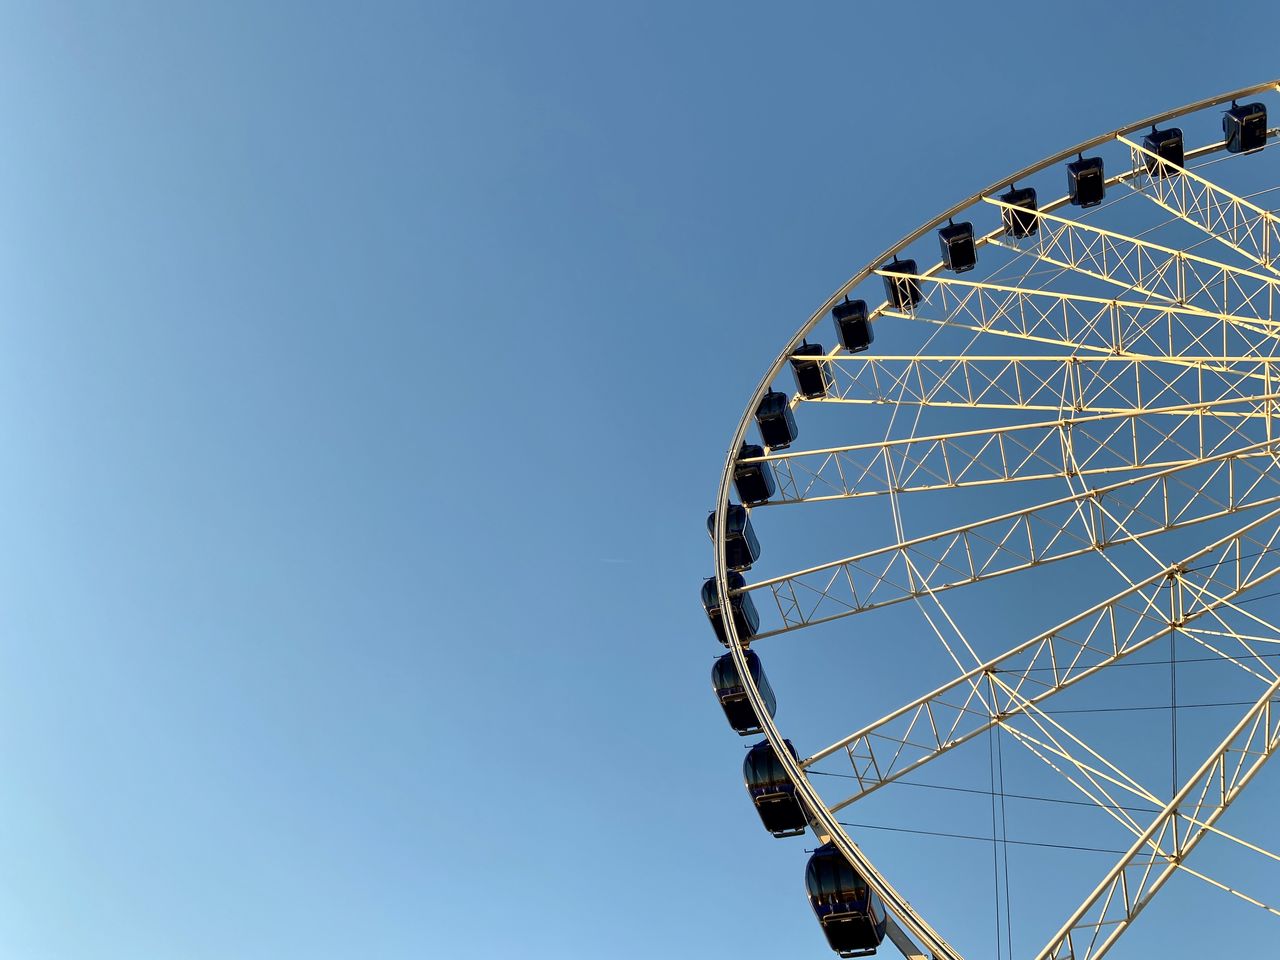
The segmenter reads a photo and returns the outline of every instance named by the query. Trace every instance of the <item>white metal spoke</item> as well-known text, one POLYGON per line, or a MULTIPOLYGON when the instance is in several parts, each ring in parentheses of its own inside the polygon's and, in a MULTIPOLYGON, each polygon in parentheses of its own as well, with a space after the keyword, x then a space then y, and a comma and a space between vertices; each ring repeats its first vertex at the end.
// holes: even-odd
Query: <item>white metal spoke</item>
POLYGON ((1249 299, 1240 298, 1238 306, 1252 312, 1243 316, 1220 310, 1189 306, 1180 301, 1142 301, 1131 296, 1112 298, 950 277, 903 273, 881 269, 878 275, 915 280, 924 296, 920 305, 910 312, 886 310, 886 315, 930 321, 939 313, 945 323, 1051 344, 1061 344, 1108 354, 1168 358, 1188 356, 1215 359, 1231 355, 1250 356, 1271 355, 1279 333, 1270 311, 1280 285, 1268 283, 1250 291, 1249 299), (1251 313, 1266 310, 1260 319, 1251 313))
MULTIPOLYGON (((911 312, 886 310, 886 315, 1007 338, 1030 344, 1065 347, 1107 356, 1180 362, 1184 358, 1214 361, 1233 356, 1246 358, 1272 356, 1277 348, 1277 327, 1272 323, 1166 306, 1064 294, 1047 291, 912 275, 922 280, 922 289, 931 291, 921 305, 911 312)), ((837 360, 845 355, 834 349, 828 359, 837 360)))
MULTIPOLYGON (((718 609, 708 610, 741 678, 746 699, 819 840, 833 842, 890 913, 886 938, 911 960, 963 960, 851 839, 835 812, 994 729, 1011 733, 1017 770, 1045 764, 1101 811, 1134 842, 1036 960, 1094 960, 1104 954, 1176 869, 1280 917, 1280 906, 1242 892, 1214 862, 1192 870, 1184 858, 1210 833, 1280 865, 1280 854, 1222 828, 1217 821, 1280 742, 1280 643, 1265 602, 1280 581, 1280 440, 1272 419, 1280 412, 1280 221, 1256 199, 1272 189, 1278 129, 1250 126, 1244 141, 1216 139, 1221 111, 1238 100, 1253 124, 1261 113, 1246 97, 1275 101, 1279 81, 1216 97, 1116 130, 999 180, 898 241, 843 285, 786 341, 747 404, 725 459, 712 527, 718 609), (773 722, 774 701, 756 685, 748 644, 904 601, 884 622, 922 621, 938 642, 911 646, 920 672, 886 672, 890 703, 910 702, 878 720, 841 714, 822 721, 839 739, 798 761, 773 722), (1111 667, 1154 665, 1168 651, 1168 776, 1145 740, 1114 758, 1102 731, 1166 718, 1127 710, 1164 710, 1165 676, 1111 667), (1149 175, 1141 135, 1176 119, 1192 135, 1211 121, 1212 141, 1186 145, 1183 164, 1149 175), (1008 602, 1014 594, 1068 584, 1074 592, 1048 598, 1055 609, 1078 593, 1087 609, 1046 631, 1037 602, 1008 602), (1179 782, 1180 757, 1220 739, 1231 715, 1185 708, 1229 707, 1268 690, 1192 776, 1179 782), (850 796, 822 797, 809 778, 816 773, 849 778, 850 796), (1040 199, 1024 188, 1061 180, 1067 163, 1072 196, 1040 199), (741 525, 743 512, 728 510, 735 482, 760 542, 741 525), (795 377, 789 411, 764 399, 795 377), (1063 725, 1050 714, 1116 712, 1063 725), (765 442, 761 456, 741 457, 754 431, 765 442), (943 260, 919 259, 941 231, 943 260), (830 343, 833 313, 842 346, 814 349, 806 343, 830 343), (1133 775, 1164 781, 1159 797, 1133 775), (1183 700, 1189 685, 1210 694, 1183 700)), ((768 644, 768 661, 819 651, 833 671, 857 664, 864 651, 835 628, 768 644)), ((1013 928, 1030 933, 1010 912, 1008 860, 994 861, 996 941, 1014 954, 1013 928)), ((995 813, 1005 795, 1003 758, 992 752, 992 843, 1009 840, 995 813)), ((814 708, 838 710, 842 698, 823 698, 814 708)))
POLYGON ((1249 399, 1273 392, 1269 387, 1276 379, 1278 360, 1268 357, 1215 361, 1185 358, 1176 363, 1153 362, 1143 358, 1090 355, 1060 357, 984 356, 876 356, 836 357, 826 362, 833 387, 826 396, 806 403, 882 404, 1059 413, 1065 410, 1092 413, 1124 413, 1152 407, 1249 399))
MULTIPOLYGON (((1032 723, 1046 740, 1041 740, 1030 734, 1019 730, 1006 720, 1001 725, 1015 737, 1069 762, 1090 781, 1094 788, 1103 793, 1107 805, 1127 814, 1106 790, 1105 784, 1121 789, 1143 800, 1154 803, 1159 802, 1155 794, 1143 787, 1136 779, 1088 745, 1035 705, 1022 700, 1022 720, 1032 723), (1071 748, 1063 745, 1059 735, 1063 735, 1097 761, 1096 766, 1077 757, 1071 748)), ((1006 688, 1005 692, 1016 698, 1020 697, 1016 691, 1006 688)), ((1127 817, 1131 826, 1136 828, 1136 822, 1127 817)))
POLYGON ((1123 804, 1119 803, 1099 780, 1094 770, 1076 758, 1058 743, 1047 743, 1019 729, 1010 721, 1001 721, 1000 728, 1011 735, 1017 743, 1059 775, 1098 808, 1106 813, 1128 830, 1140 835, 1142 828, 1123 804), (1088 783, 1081 783, 1073 773, 1060 767, 1052 757, 1068 761, 1088 783))
MULTIPOLYGON (((1043 741, 1017 728, 1006 720, 999 725, 1039 759, 1060 775, 1098 807, 1109 814, 1136 836, 1141 836, 1143 829, 1121 804, 1097 781, 1102 778, 1134 797, 1159 807, 1163 804, 1156 794, 1142 786, 1138 781, 1086 745, 1087 751, 1099 757, 1111 774, 1107 774, 1080 760, 1045 729, 1043 723, 1047 721, 1060 729, 1065 729, 1037 707, 1029 706, 1024 715, 1038 726, 1049 742, 1043 741), (1046 754, 1051 754, 1069 763, 1088 779, 1097 796, 1056 765, 1046 754)), ((1203 827, 1213 834, 1272 861, 1280 862, 1279 854, 1184 812, 1181 814, 1193 825, 1203 827)), ((1153 851, 1162 857, 1167 852, 1157 847, 1153 851)), ((1195 874, 1201 879, 1215 881, 1202 874, 1195 874)))
MULTIPOLYGON (((1111 795, 1098 781, 1097 771, 1081 761, 1048 734, 1049 743, 1045 743, 1006 722, 1000 726, 1030 753, 1060 775, 1098 808, 1109 815, 1137 838, 1142 838, 1145 830, 1111 795), (1072 774, 1058 766, 1047 754, 1051 754, 1070 763, 1089 783, 1089 788, 1078 781, 1072 774)), ((1191 868, 1179 860, 1173 858, 1152 839, 1147 839, 1147 844, 1153 857, 1172 861, 1177 868, 1221 890, 1277 915, 1280 911, 1206 874, 1191 868)), ((1182 814, 1191 824, 1274 861, 1280 862, 1280 855, 1225 831, 1212 824, 1189 816, 1183 810, 1182 814)), ((1132 795, 1158 807, 1163 804, 1153 794, 1112 764, 1106 763, 1109 768, 1122 774, 1121 779, 1106 778, 1132 795)), ((1036 711, 1033 707, 1026 716, 1032 717, 1036 711)), ((1041 712, 1040 716, 1045 720, 1050 719, 1041 712)))
POLYGON ((1050 478, 1083 477, 1175 466, 1217 454, 1228 444, 1241 445, 1262 440, 1280 395, 1261 395, 1244 400, 1237 398, 1198 404, 1180 404, 1108 414, 1066 416, 1033 423, 811 450, 795 450, 742 459, 742 463, 762 462, 772 464, 780 495, 765 506, 965 487, 1050 478))
POLYGON ((1097 960, 1104 955, 1187 857, 1280 745, 1280 682, 1276 680, 1162 810, 1111 871, 1037 956, 1037 960, 1097 960), (1146 853, 1148 845, 1170 848, 1165 857, 1154 857, 1146 853), (1184 805, 1193 821, 1181 815, 1184 805))
MULTIPOLYGON (((977 250, 989 244, 1023 254, 1029 253, 1042 262, 1103 281, 1150 298, 1218 314, 1272 319, 1274 296, 1270 274, 1246 271, 1203 257, 1058 216, 1052 212, 1069 206, 1069 197, 1063 196, 1041 205, 1037 217, 1050 223, 1048 233, 1042 230, 1031 248, 1007 241, 1000 227, 975 238, 977 250), (1265 293, 1259 296, 1258 284, 1263 282, 1265 293), (1258 304, 1265 300, 1268 305, 1264 313, 1258 304), (1172 268, 1173 278, 1164 276, 1172 268)), ((874 321, 884 315, 920 319, 916 314, 894 311, 886 301, 875 308, 869 317, 874 321)), ((1187 151, 1187 160, 1220 151, 1220 143, 1187 151)), ((1142 174, 1135 170, 1126 170, 1108 180, 1108 185, 1122 184, 1142 174)), ((973 198, 1002 209, 1010 206, 990 193, 973 198)), ((921 274, 928 278, 937 278, 944 265, 937 262, 921 274)), ((1004 333, 1000 328, 993 328, 987 332, 1004 333)))
POLYGON ((1141 194, 1264 269, 1280 275, 1276 260, 1280 250, 1280 220, 1273 213, 1242 198, 1182 166, 1170 163, 1131 139, 1121 136, 1118 140, 1129 147, 1133 158, 1133 170, 1145 173, 1131 179, 1129 184, 1141 194), (1147 158, 1154 160, 1167 175, 1145 174, 1147 158))
MULTIPOLYGON (((1038 211, 1040 229, 1030 250, 1004 239, 994 238, 992 242, 1022 254, 1029 252, 1039 260, 1113 285, 1132 296, 1142 295, 1183 313, 1198 313, 1264 329, 1274 329, 1274 305, 1280 293, 1280 279, 1265 271, 1245 269, 1043 211, 1038 211)), ((1009 204, 990 196, 983 199, 998 209, 1010 209, 1009 204)))
POLYGON ((781 618, 781 627, 760 632, 760 638, 844 617, 918 596, 972 584, 1144 538, 1280 500, 1280 471, 1273 469, 1275 450, 1265 443, 1153 473, 924 536, 747 585, 742 592, 769 590, 781 618), (1083 508, 1087 523, 1078 529, 1075 520, 1083 508))
POLYGON ((1169 568, 1138 583, 1056 627, 1005 652, 870 725, 814 753, 801 764, 807 767, 839 751, 844 751, 852 765, 860 790, 830 809, 841 808, 982 733, 995 722, 1024 712, 1028 704, 1038 705, 1067 688, 1201 618, 1279 573, 1280 510, 1275 510, 1169 568), (979 690, 995 709, 995 715, 973 706, 979 690))

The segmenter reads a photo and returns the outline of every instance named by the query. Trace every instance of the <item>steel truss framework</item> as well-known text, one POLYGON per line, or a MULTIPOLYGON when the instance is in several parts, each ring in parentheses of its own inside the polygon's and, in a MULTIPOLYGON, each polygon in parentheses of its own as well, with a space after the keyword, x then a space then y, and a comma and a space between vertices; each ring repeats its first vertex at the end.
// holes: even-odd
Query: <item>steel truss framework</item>
POLYGON ((1280 641, 1280 628, 1239 605, 1280 571, 1280 442, 1273 422, 1280 399, 1280 219, 1266 207, 1208 175, 1210 162, 1250 163, 1214 139, 1186 151, 1182 166, 1158 158, 1139 143, 1145 127, 1218 114, 1230 101, 1280 92, 1275 82, 1221 95, 1108 133, 1041 162, 974 195, 895 244, 839 289, 794 336, 759 383, 730 444, 720 485, 715 532, 715 571, 732 653, 762 727, 808 810, 815 833, 834 842, 884 901, 894 921, 889 935, 905 956, 960 960, 960 955, 868 858, 836 820, 836 812, 998 727, 1129 831, 1134 842, 1036 955, 1037 960, 1094 960, 1108 951, 1174 872, 1183 871, 1280 915, 1279 911, 1186 864, 1205 835, 1223 836, 1278 861, 1280 856, 1222 830, 1217 822, 1280 745, 1280 674, 1256 656, 1255 643, 1280 641), (798 761, 792 759, 751 678, 728 604, 736 592, 751 594, 767 618, 754 642, 907 600, 927 600, 940 610, 948 591, 1087 555, 1109 565, 1119 579, 1115 594, 997 655, 963 660, 949 645, 964 636, 946 614, 953 635, 931 623, 959 670, 953 679, 798 761), (1235 666, 1266 688, 1215 748, 1164 798, 1147 788, 1042 710, 1046 701, 1174 635, 1235 666), (791 400, 797 416, 890 406, 909 425, 885 436, 737 459, 757 405, 799 345, 841 298, 885 281, 916 287, 918 304, 877 303, 870 321, 903 322, 962 347, 904 354, 827 352, 820 360, 830 388, 820 398, 791 400), (778 481, 778 496, 758 507, 779 518, 807 503, 882 498, 893 511, 897 542, 853 545, 853 551, 729 589, 723 543, 734 470, 740 463, 761 463, 778 481), (1154 228, 1121 228, 1058 197, 1030 213, 1001 199, 1006 187, 1095 149, 1125 158, 1106 183, 1111 204, 1136 205, 1158 219, 1154 228), (941 263, 906 273, 895 256, 951 219, 1030 217, 1035 230, 1013 238, 1000 225, 976 236, 976 249, 1001 266, 979 280, 945 273, 941 263), (1038 490, 1048 482, 1059 490, 1023 505, 908 538, 900 520, 903 501, 963 489, 1038 490), (1171 530, 1184 537, 1214 520, 1237 528, 1169 562, 1156 557, 1171 530), (807 774, 835 762, 857 786, 851 795, 825 799, 807 774), (1159 811, 1143 824, 1110 797, 1117 788, 1141 797, 1159 811), (1111 558, 1121 546, 1147 557, 1142 575, 1130 578, 1111 558), (921 416, 952 419, 953 427, 916 430, 921 416), (1184 249, 1188 227, 1204 240, 1184 249))
POLYGON ((746 586, 744 592, 769 590, 781 616, 781 627, 759 634, 764 637, 839 618, 916 597, 931 595, 1156 535, 1280 501, 1280 470, 1275 469, 1278 445, 1266 442, 1080 493, 881 548, 746 586))
POLYGON ((781 495, 763 506, 997 484, 1021 481, 1102 475, 1186 465, 1221 452, 1229 444, 1243 445, 1267 438, 1277 394, 1199 404, 1181 404, 984 429, 743 458, 740 462, 771 463, 781 495), (1159 415, 1159 424, 1147 419, 1159 415))
POLYGON ((830 807, 836 811, 965 742, 1118 661, 1224 607, 1246 591, 1280 573, 1280 555, 1272 555, 1280 541, 1280 510, 1275 510, 1231 535, 1126 589, 1102 603, 976 667, 915 702, 813 754, 801 763, 805 768, 840 750, 846 752, 859 785, 859 791, 830 807))
MULTIPOLYGON (((1110 299, 1094 296, 951 278, 878 270, 879 276, 912 279, 921 285, 926 300, 909 313, 885 310, 885 315, 937 324, 958 325, 974 331, 1064 347, 1070 350, 1180 362, 1187 358, 1217 359, 1222 357, 1267 355, 1274 347, 1277 330, 1268 315, 1276 293, 1271 282, 1252 292, 1249 300, 1229 304, 1234 314, 1224 309, 1227 293, 1239 290, 1235 281, 1212 289, 1224 295, 1217 311, 1163 301, 1145 302, 1119 297, 1110 299), (1254 317, 1265 302, 1268 316, 1254 317)), ((1112 278, 1123 275, 1123 259, 1113 267, 1112 278)), ((1169 261, 1165 274, 1174 274, 1179 261, 1169 261)), ((1148 270, 1147 282, 1153 286, 1165 286, 1157 283, 1148 270)), ((841 354, 829 356, 828 363, 840 362, 841 354)), ((1179 283, 1177 276, 1167 276, 1168 282, 1179 283)), ((1207 291, 1201 289, 1195 297, 1203 299, 1207 291)))
POLYGON ((1248 201, 1183 167, 1165 160, 1127 137, 1121 136, 1116 139, 1130 148, 1135 176, 1133 180, 1158 205, 1264 269, 1280 275, 1275 259, 1280 250, 1280 221, 1275 214, 1248 201), (1143 175, 1147 161, 1155 163, 1159 175, 1143 175))

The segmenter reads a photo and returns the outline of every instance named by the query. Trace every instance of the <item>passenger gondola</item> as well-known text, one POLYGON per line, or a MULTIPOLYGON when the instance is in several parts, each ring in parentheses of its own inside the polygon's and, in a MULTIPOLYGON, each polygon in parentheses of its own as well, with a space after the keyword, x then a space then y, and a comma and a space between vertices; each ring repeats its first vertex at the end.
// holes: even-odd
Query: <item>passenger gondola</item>
POLYGON ((798 436, 797 425, 786 393, 771 390, 764 395, 757 407, 755 417, 763 441, 771 450, 786 449, 798 436))
MULTIPOLYGON (((743 506, 736 504, 729 504, 726 514, 725 547, 726 565, 730 571, 748 570, 760 555, 760 547, 749 518, 749 513, 743 506)), ((716 512, 712 510, 707 519, 708 532, 714 539, 716 520, 716 512)))
POLYGON ((861 299, 849 300, 847 296, 842 303, 838 303, 832 310, 832 315, 836 328, 839 341, 844 348, 852 353, 862 352, 868 349, 874 339, 873 327, 869 321, 866 301, 861 299))
POLYGON ((818 399, 825 396, 829 387, 829 378, 825 368, 825 363, 818 359, 825 355, 822 344, 810 344, 806 341, 793 350, 790 361, 798 392, 807 399, 818 399))
POLYGON ((1266 105, 1261 102, 1238 105, 1233 101, 1232 106, 1224 115, 1222 123, 1228 151, 1232 153, 1253 152, 1265 146, 1267 117, 1266 105))
POLYGON ((1098 205, 1103 201, 1105 194, 1105 181, 1103 159, 1099 157, 1083 158, 1082 155, 1067 165, 1069 199, 1072 204, 1085 208, 1098 205))
POLYGON ((955 223, 951 222, 938 231, 943 265, 949 270, 956 273, 962 273, 973 269, 976 264, 976 246, 972 224, 968 222, 955 223))
POLYGON ((1143 137, 1143 146, 1148 152, 1143 154, 1144 165, 1147 173, 1160 178, 1167 178, 1177 175, 1178 171, 1172 167, 1182 167, 1184 163, 1184 150, 1183 135, 1180 128, 1172 127, 1158 131, 1153 127, 1150 133, 1143 137))
MULTIPOLYGON (((919 282, 915 277, 883 277, 886 300, 898 311, 912 309, 922 301, 922 294, 919 282)), ((917 273, 917 262, 913 259, 900 260, 895 256, 894 261, 882 265, 880 270, 913 275, 917 273)))
POLYGON ((1020 239, 1034 235, 1038 232, 1037 195, 1034 188, 1016 188, 1011 186, 1010 190, 999 197, 1007 206, 1001 208, 1002 222, 1005 234, 1011 238, 1020 239))
MULTIPOLYGON (((746 696, 743 682, 731 653, 717 658, 712 671, 713 687, 731 728, 741 736, 762 733, 759 719, 746 696)), ((760 659, 755 652, 748 650, 745 655, 750 675, 771 717, 775 716, 776 704, 775 694, 763 670, 760 659)))
MULTIPOLYGON (((807 826, 807 816, 797 796, 795 787, 768 741, 764 741, 751 747, 744 761, 743 770, 745 784, 765 828, 777 838, 803 834, 807 826)), ((784 742, 794 759, 800 758, 789 740, 784 742)))
POLYGON ((744 503, 752 505, 767 502, 776 490, 772 471, 767 462, 760 461, 744 463, 740 461, 764 456, 764 449, 758 445, 744 443, 739 450, 739 462, 735 463, 733 475, 735 487, 739 497, 744 503))
MULTIPOLYGON (((739 593, 731 596, 730 603, 735 631, 740 642, 746 644, 755 636, 759 627, 759 616, 750 595, 746 593, 739 593)), ((705 580, 701 590, 702 604, 717 637, 723 645, 728 646, 729 641, 722 617, 715 577, 705 580)), ((740 573, 730 571, 727 576, 728 585, 731 591, 740 589, 745 586, 745 580, 740 573)))
POLYGON ((815 850, 807 864, 805 880, 810 903, 832 949, 842 957, 861 957, 875 954, 886 933, 888 918, 882 902, 834 844, 826 843, 815 850))

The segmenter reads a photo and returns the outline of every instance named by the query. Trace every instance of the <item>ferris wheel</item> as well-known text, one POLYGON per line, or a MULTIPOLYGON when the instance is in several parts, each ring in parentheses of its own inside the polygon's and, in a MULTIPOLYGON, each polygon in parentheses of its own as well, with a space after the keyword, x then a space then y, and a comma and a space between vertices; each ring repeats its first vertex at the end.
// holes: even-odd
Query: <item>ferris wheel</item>
POLYGON ((702 585, 702 605, 725 652, 715 661, 712 682, 731 728, 748 740, 743 779, 765 830, 811 852, 797 855, 817 927, 840 956, 868 956, 889 941, 907 957, 958 960, 967 955, 1096 960, 1166 899, 1215 897, 1271 921, 1280 913, 1232 864, 1246 854, 1280 871, 1280 858, 1246 816, 1246 787, 1267 791, 1263 767, 1280 745, 1280 467, 1280 214, 1280 129, 1274 128, 1280 81, 1200 101, 1099 136, 998 181, 905 236, 839 288, 796 332, 764 373, 732 438, 709 527, 715 574, 702 585), (893 838, 910 833, 987 842, 990 883, 942 883, 898 868, 893 838), (995 947, 977 937, 951 903, 963 895, 993 903, 995 947), (1020 819, 1053 835, 1013 839, 1006 814, 1011 799, 1070 805, 1020 819), (1088 861, 1044 869, 1010 867, 1011 843, 1055 857, 1082 850, 1088 861), (957 805, 968 794, 990 804, 989 830, 963 832, 957 805))

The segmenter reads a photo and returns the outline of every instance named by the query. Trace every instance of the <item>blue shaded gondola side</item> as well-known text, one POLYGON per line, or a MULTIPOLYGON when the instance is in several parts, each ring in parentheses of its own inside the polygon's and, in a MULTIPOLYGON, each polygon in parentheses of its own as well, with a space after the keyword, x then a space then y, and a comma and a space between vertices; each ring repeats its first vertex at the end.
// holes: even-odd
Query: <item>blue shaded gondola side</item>
POLYGON ((868 306, 865 300, 859 299, 850 300, 847 296, 844 301, 835 305, 831 312, 836 329, 839 341, 846 350, 852 353, 862 352, 868 349, 874 340, 874 331, 868 317, 868 306))
POLYGON ((1144 165, 1148 174, 1161 178, 1167 178, 1177 175, 1178 171, 1169 166, 1183 167, 1185 161, 1183 134, 1181 128, 1171 127, 1163 130, 1152 129, 1143 139, 1143 147, 1149 152, 1143 154, 1144 165))
POLYGON ((881 901, 833 843, 826 843, 815 850, 807 864, 805 880, 809 901, 832 949, 842 957, 861 957, 875 954, 886 933, 888 921, 887 914, 881 901))
POLYGON ((1037 196, 1035 188, 1012 188, 1000 196, 1000 200, 1009 206, 1001 208, 1002 223, 1005 234, 1013 239, 1022 239, 1038 233, 1037 196))
POLYGON ((976 266, 977 258, 975 237, 972 222, 965 221, 958 223, 952 222, 938 230, 941 258, 945 268, 955 273, 963 273, 971 270, 976 266))
MULTIPOLYGON (((761 733, 763 728, 746 695, 743 681, 732 654, 725 654, 718 658, 713 666, 712 675, 713 688, 731 728, 741 736, 761 733)), ((747 650, 744 654, 751 677, 771 717, 776 714, 776 696, 764 672, 759 656, 753 651, 747 650)))
MULTIPOLYGON (((913 277, 894 277, 884 276, 883 280, 886 299, 895 309, 902 311, 912 309, 920 303, 923 298, 919 281, 913 277)), ((895 256, 893 261, 882 265, 881 270, 895 273, 918 274, 916 259, 899 259, 895 256)))
MULTIPOLYGON (((759 616, 750 595, 745 593, 738 593, 730 597, 730 604, 736 633, 740 642, 744 644, 754 637, 759 627, 759 616)), ((722 617, 716 581, 713 576, 704 581, 701 590, 702 604, 717 637, 723 645, 728 646, 729 640, 722 617)), ((740 573, 730 571, 727 576, 727 582, 730 590, 737 590, 745 586, 745 581, 740 573)))
POLYGON ((786 449, 798 437, 798 429, 790 404, 790 398, 786 393, 771 390, 765 394, 757 406, 755 417, 763 443, 773 450, 786 449))
MULTIPOLYGON (((725 545, 726 565, 730 571, 740 571, 749 569, 760 556, 761 548, 751 523, 748 511, 742 505, 730 504, 726 510, 725 545)), ((713 510, 707 517, 707 527, 709 535, 714 538, 717 513, 713 510)))
MULTIPOLYGON (((764 826, 776 838, 803 834, 808 824, 807 815, 798 798, 795 786, 787 775, 785 769, 768 741, 763 741, 754 745, 747 753, 743 766, 744 782, 764 826)), ((783 740, 793 759, 799 760, 798 754, 789 740, 783 740)))
MULTIPOLYGON (((766 462, 740 463, 735 465, 733 475, 734 485, 740 499, 746 504, 757 504, 767 502, 772 496, 776 489, 772 470, 766 462)), ((739 460, 745 460, 764 456, 764 449, 759 445, 743 443, 739 451, 739 460)))
POLYGON ((1067 165, 1068 191, 1069 200, 1074 205, 1086 208, 1101 204, 1105 196, 1105 178, 1103 158, 1099 157, 1085 158, 1081 157, 1067 165))
POLYGON ((1231 153, 1249 153, 1262 149, 1266 144, 1267 111, 1265 104, 1259 102, 1237 105, 1233 102, 1232 107, 1224 113, 1222 124, 1227 150, 1231 153))
POLYGON ((806 342, 794 349, 790 360, 797 390, 805 399, 818 399, 826 396, 830 386, 830 380, 824 364, 820 358, 824 356, 824 347, 820 344, 806 342))

